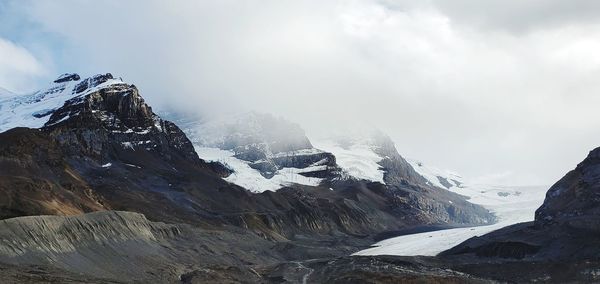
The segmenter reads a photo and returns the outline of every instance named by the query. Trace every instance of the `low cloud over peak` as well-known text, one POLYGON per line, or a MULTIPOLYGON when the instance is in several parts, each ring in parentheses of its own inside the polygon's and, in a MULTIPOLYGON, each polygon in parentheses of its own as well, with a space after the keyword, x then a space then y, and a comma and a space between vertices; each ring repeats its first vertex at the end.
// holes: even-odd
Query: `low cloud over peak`
POLYGON ((26 33, 34 29, 61 42, 60 47, 50 46, 61 60, 47 67, 59 74, 69 71, 86 74, 112 72, 136 84, 151 103, 160 107, 211 114, 255 110, 281 115, 304 126, 309 132, 359 122, 375 125, 394 139, 401 153, 440 167, 454 169, 469 177, 495 177, 494 182, 513 184, 551 183, 569 169, 600 141, 600 114, 595 109, 599 102, 600 81, 596 80, 600 67, 600 24, 596 21, 597 7, 590 1, 516 1, 512 4, 496 1, 428 1, 365 1, 263 1, 257 2, 217 1, 180 1, 167 5, 162 1, 30 1, 23 10, 3 12, 37 24, 20 31, 26 33), (88 19, 93 10, 96 19, 88 19))

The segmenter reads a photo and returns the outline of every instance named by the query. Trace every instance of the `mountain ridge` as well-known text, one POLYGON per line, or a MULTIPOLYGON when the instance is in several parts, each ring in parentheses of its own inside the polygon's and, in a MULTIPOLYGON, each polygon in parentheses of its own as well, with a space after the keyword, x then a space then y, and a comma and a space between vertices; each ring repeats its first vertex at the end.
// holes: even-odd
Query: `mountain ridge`
MULTIPOLYGON (((492 222, 494 216, 481 207, 469 203, 456 194, 426 185, 422 177, 416 175, 412 181, 401 169, 406 163, 389 140, 378 148, 389 160, 387 184, 363 179, 340 179, 318 176, 324 181, 316 185, 288 184, 274 191, 253 192, 224 180, 235 173, 218 162, 208 162, 198 157, 195 145, 177 125, 158 116, 144 101, 136 87, 108 74, 102 74, 82 80, 59 82, 55 93, 43 91, 15 101, 17 107, 25 108, 38 128, 14 128, 0 133, 0 191, 9 198, 0 201, 0 219, 31 215, 76 215, 98 211, 129 211, 144 214, 149 221, 191 226, 200 230, 214 230, 226 235, 241 233, 248 236, 249 245, 268 244, 279 261, 333 257, 347 255, 372 243, 372 237, 379 233, 428 224, 482 224, 492 222), (60 106, 47 109, 43 99, 47 97, 54 100, 65 99, 60 106), (34 107, 41 103, 48 112, 36 118, 34 107), (396 168, 394 162, 403 164, 396 168)), ((274 152, 270 157, 282 167, 288 162, 313 166, 314 159, 305 163, 304 158, 287 161, 290 152, 274 152), (280 153, 286 158, 278 161, 280 153)), ((245 271, 247 265, 235 263, 235 267, 245 271)), ((256 265, 265 265, 269 263, 258 259, 256 265)))

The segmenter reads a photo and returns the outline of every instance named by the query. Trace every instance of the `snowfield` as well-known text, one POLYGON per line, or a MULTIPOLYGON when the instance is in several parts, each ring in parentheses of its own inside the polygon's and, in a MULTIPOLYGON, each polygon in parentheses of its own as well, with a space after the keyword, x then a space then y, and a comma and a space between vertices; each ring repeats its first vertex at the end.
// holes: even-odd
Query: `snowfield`
POLYGON ((535 211, 543 202, 548 186, 514 187, 474 185, 461 188, 453 188, 451 191, 470 197, 470 202, 481 205, 495 213, 500 220, 494 225, 450 229, 401 236, 384 240, 377 243, 371 248, 357 252, 353 255, 403 255, 407 256, 420 255, 432 256, 451 248, 472 237, 482 235, 509 225, 533 220, 535 211))
POLYGON ((199 157, 208 161, 218 161, 234 171, 231 175, 225 178, 226 181, 243 187, 253 192, 275 191, 283 187, 293 184, 300 184, 314 186, 318 186, 323 179, 317 178, 306 177, 300 174, 320 169, 319 166, 300 169, 298 168, 285 168, 278 170, 276 175, 269 179, 261 175, 260 172, 250 167, 249 162, 236 158, 233 151, 218 149, 220 148, 194 146, 199 157))
POLYGON ((336 158, 336 163, 350 176, 355 178, 378 182, 385 184, 384 179, 384 172, 378 163, 382 160, 382 157, 378 155, 372 150, 372 146, 367 143, 354 143, 345 147, 341 147, 340 143, 328 140, 313 141, 313 145, 317 148, 333 154, 336 158))

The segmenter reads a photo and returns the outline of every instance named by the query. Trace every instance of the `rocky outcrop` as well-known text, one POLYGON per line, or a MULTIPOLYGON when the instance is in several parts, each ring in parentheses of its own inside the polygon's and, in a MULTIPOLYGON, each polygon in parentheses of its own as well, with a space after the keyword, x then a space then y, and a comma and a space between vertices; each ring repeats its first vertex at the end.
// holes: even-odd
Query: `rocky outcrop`
POLYGON ((536 221, 538 224, 553 223, 562 223, 566 222, 573 226, 596 231, 600 231, 600 148, 596 148, 590 152, 588 156, 573 170, 568 173, 548 190, 544 203, 536 212, 536 221))
MULTIPOLYGON (((69 148, 82 146, 72 151, 81 152, 106 160, 114 158, 119 149, 134 151, 141 148, 147 151, 164 154, 164 158, 169 158, 175 154, 194 163, 200 162, 190 142, 182 131, 171 122, 163 120, 152 112, 151 108, 146 104, 135 86, 122 83, 116 83, 81 97, 76 97, 65 102, 64 106, 54 112, 45 125, 43 129, 48 132, 64 146, 69 148)), ((79 93, 78 86, 83 86, 84 90, 95 87, 113 78, 111 74, 107 74, 86 79, 75 87, 74 92, 79 93)))
POLYGON ((78 74, 74 73, 67 73, 60 75, 57 79, 52 82, 57 83, 61 83, 71 81, 76 81, 80 80, 80 76, 78 74))

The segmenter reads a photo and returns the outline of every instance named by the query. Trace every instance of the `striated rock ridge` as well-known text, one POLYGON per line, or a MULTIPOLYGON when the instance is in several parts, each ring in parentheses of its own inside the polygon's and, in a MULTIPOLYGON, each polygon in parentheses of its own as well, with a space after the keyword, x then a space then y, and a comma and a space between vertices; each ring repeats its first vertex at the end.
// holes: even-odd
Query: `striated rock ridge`
MULTIPOLYGON (((172 283, 180 281, 181 275, 198 270, 206 271, 207 268, 228 270, 233 267, 247 273, 252 265, 264 265, 283 260, 275 254, 267 251, 270 247, 268 242, 251 235, 231 232, 227 234, 220 232, 207 231, 185 225, 166 224, 147 220, 144 215, 131 212, 105 211, 73 216, 36 216, 15 218, 0 221, 0 267, 7 264, 23 267, 33 266, 58 270, 54 276, 75 273, 81 281, 130 283, 134 282, 157 283, 172 283), (234 248, 225 244, 239 242, 234 248)), ((224 277, 214 271, 212 277, 224 277)))
POLYGON ((0 255, 6 259, 18 257, 35 259, 39 258, 54 261, 62 254, 75 253, 83 247, 97 246, 113 242, 127 242, 132 241, 144 243, 157 242, 161 240, 173 238, 181 234, 180 230, 177 226, 150 222, 141 213, 110 211, 91 213, 84 215, 64 217, 56 216, 34 216, 0 220, 0 239, 5 240, 0 246, 0 255))
MULTIPOLYGON (((73 272, 97 277, 119 279, 132 279, 148 277, 152 264, 156 265, 158 269, 169 269, 159 262, 170 260, 167 247, 169 240, 173 240, 182 233, 177 226, 149 222, 143 215, 129 212, 98 212, 82 215, 69 217, 53 216, 38 216, 14 218, 0 221, 0 262, 14 264, 45 265, 67 270, 73 272)), ((162 277, 169 278, 176 278, 165 273, 162 277)))

